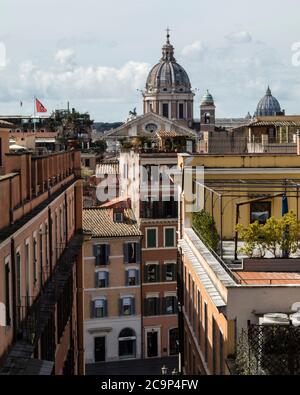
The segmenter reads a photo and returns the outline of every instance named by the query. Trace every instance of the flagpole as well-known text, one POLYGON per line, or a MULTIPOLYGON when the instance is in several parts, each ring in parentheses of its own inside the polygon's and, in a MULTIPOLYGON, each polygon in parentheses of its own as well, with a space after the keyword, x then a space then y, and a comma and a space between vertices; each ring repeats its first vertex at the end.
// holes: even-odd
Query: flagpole
POLYGON ((36 123, 35 120, 36 122, 35 116, 36 118, 36 96, 34 96, 34 134, 36 131, 36 123))

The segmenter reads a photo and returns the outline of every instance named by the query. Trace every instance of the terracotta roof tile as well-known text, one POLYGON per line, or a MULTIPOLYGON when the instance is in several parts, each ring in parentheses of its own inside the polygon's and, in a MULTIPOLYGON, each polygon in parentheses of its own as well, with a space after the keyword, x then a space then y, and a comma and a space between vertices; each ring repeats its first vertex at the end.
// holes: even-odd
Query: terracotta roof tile
POLYGON ((268 285, 291 284, 296 284, 300 285, 300 273, 290 272, 255 272, 237 271, 233 272, 237 279, 241 281, 242 284, 253 285, 264 284, 268 285))
POLYGON ((130 209, 124 209, 124 222, 120 223, 113 221, 113 209, 95 208, 91 208, 89 209, 83 209, 83 228, 84 232, 91 233, 93 237, 113 237, 136 236, 141 236, 142 234, 138 227, 137 223, 135 219, 133 211, 130 209))

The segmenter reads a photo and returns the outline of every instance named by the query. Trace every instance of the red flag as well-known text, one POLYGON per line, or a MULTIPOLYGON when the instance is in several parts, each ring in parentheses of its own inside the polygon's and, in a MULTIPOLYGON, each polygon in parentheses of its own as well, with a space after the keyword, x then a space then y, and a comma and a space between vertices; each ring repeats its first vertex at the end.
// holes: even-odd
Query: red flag
POLYGON ((47 112, 47 110, 43 105, 37 98, 36 100, 36 109, 38 113, 43 113, 47 112))

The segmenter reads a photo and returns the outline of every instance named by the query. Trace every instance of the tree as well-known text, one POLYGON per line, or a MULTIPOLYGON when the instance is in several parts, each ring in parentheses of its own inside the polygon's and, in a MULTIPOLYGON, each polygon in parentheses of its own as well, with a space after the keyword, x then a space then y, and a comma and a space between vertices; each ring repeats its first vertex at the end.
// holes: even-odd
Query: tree
POLYGON ((251 258, 254 257, 258 257, 263 258, 268 250, 275 258, 287 257, 296 252, 299 246, 300 234, 300 223, 297 219, 295 214, 291 211, 279 219, 271 217, 267 220, 265 224, 261 224, 257 221, 245 227, 238 225, 237 230, 241 238, 244 242, 244 246, 239 250, 251 258))
POLYGON ((258 221, 253 222, 249 226, 244 228, 240 223, 237 227, 237 230, 241 238, 244 242, 244 246, 240 250, 240 252, 244 253, 251 258, 255 256, 261 257, 265 257, 265 240, 263 232, 263 228, 258 221))
POLYGON ((291 254, 296 252, 299 246, 300 232, 300 223, 297 219, 295 214, 293 212, 289 212, 282 217, 279 221, 279 225, 281 229, 281 237, 279 241, 279 245, 282 252, 286 253, 287 257, 291 254))

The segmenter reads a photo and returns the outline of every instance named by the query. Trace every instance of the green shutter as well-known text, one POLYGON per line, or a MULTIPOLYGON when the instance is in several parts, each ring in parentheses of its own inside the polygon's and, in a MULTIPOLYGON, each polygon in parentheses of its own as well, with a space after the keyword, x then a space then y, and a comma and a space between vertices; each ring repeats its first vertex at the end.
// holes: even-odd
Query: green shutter
POLYGON ((156 248, 156 229, 148 229, 147 232, 147 248, 156 248))
POLYGON ((165 229, 165 246, 168 247, 174 247, 175 243, 174 236, 174 228, 169 228, 165 229))

